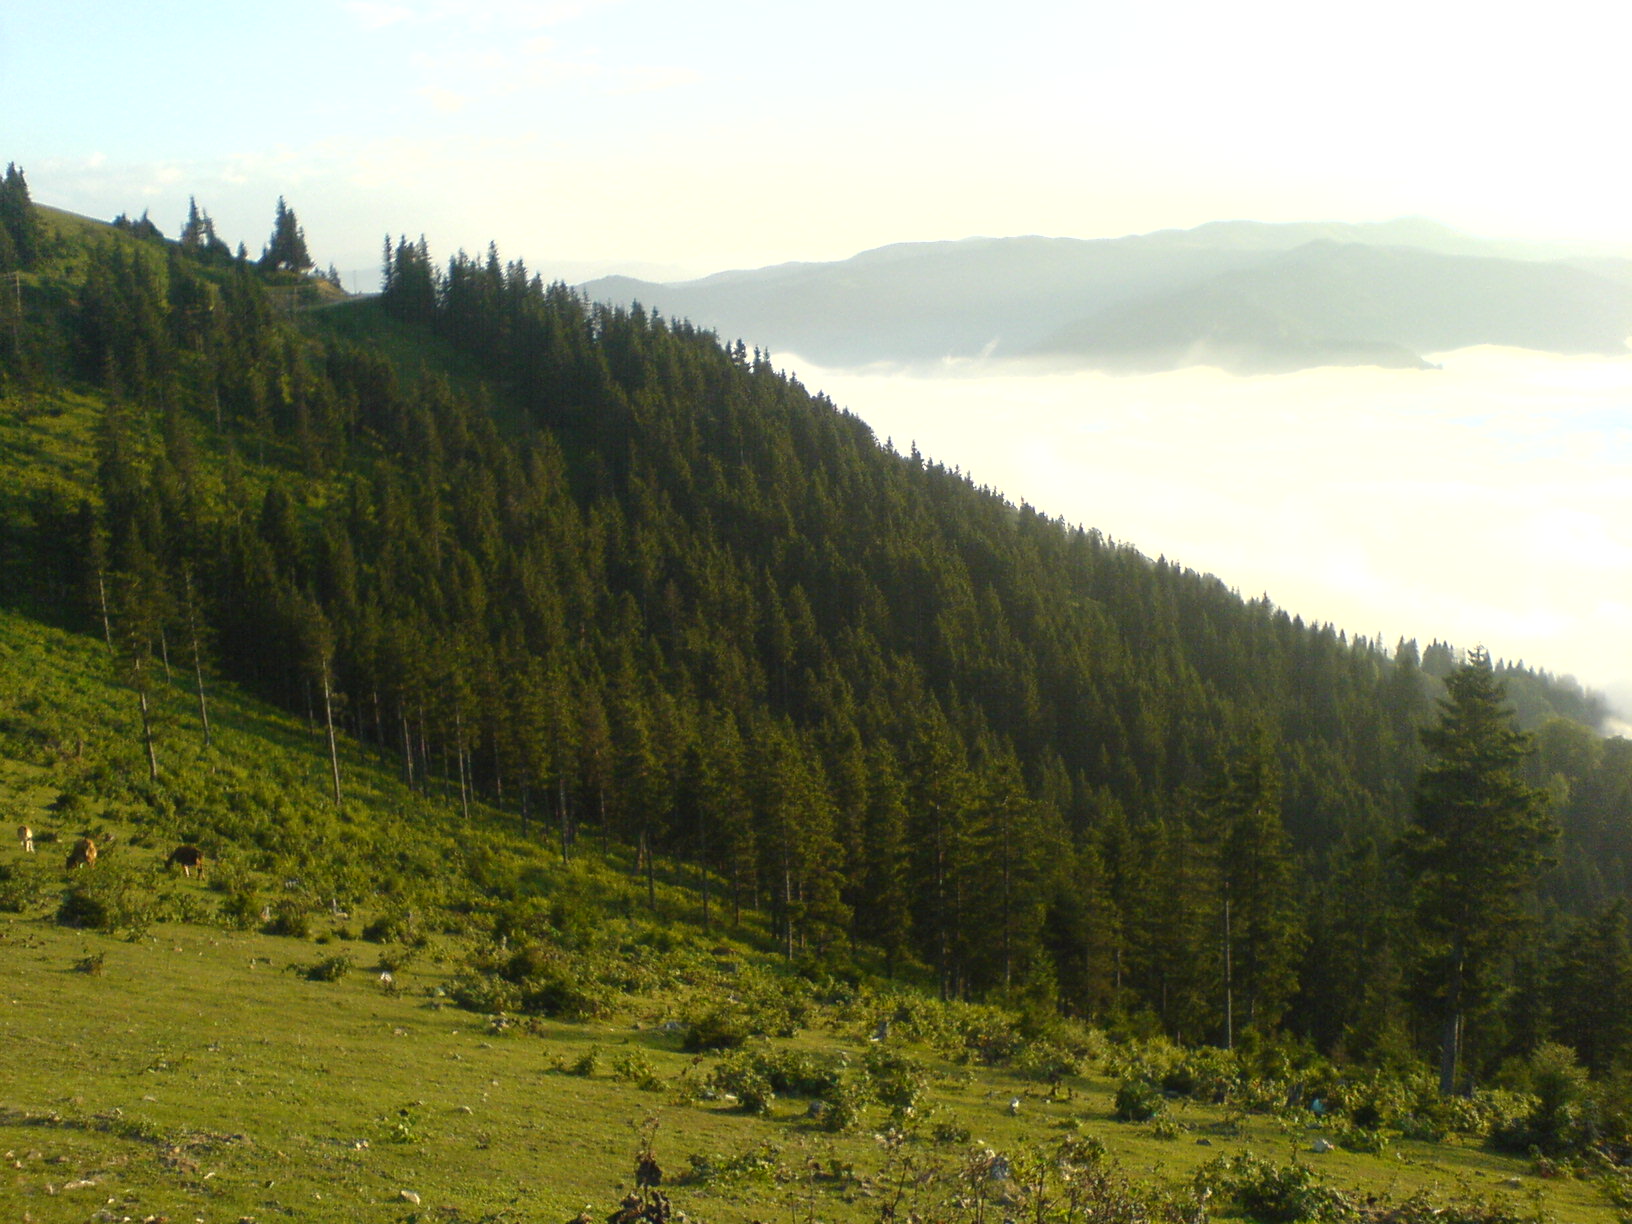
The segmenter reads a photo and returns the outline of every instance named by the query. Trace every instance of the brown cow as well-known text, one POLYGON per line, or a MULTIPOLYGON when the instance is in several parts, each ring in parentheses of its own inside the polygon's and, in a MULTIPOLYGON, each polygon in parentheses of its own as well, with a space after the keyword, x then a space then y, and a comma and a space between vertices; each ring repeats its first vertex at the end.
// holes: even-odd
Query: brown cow
POLYGON ((34 842, 34 835, 32 829, 26 825, 19 825, 17 832, 22 852, 32 853, 35 849, 34 842))
POLYGON ((70 870, 80 866, 88 867, 94 864, 97 858, 97 848, 95 844, 90 838, 83 837, 77 840, 67 858, 66 867, 70 870))
POLYGON ((166 867, 180 866, 186 876, 191 877, 196 869, 201 879, 204 865, 204 854, 200 848, 191 844, 185 844, 176 848, 167 859, 166 867))

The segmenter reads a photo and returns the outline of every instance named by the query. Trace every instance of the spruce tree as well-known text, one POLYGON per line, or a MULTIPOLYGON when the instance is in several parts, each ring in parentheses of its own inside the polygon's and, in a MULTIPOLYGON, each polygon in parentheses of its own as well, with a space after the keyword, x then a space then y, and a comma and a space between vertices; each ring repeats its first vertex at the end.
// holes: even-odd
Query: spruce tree
POLYGON ((1217 853, 1219 928, 1221 938, 1226 1047, 1233 1046, 1236 1033, 1247 1028, 1269 1029, 1278 1021, 1296 987, 1297 965, 1305 941, 1296 896, 1291 845, 1281 819, 1281 775, 1270 740, 1262 734, 1226 763, 1206 802, 1203 817, 1217 853))
POLYGON ((1524 923, 1523 901, 1545 865, 1557 831, 1547 811, 1544 793, 1525 784, 1520 767, 1530 750, 1531 738, 1518 730, 1488 655, 1481 648, 1447 677, 1439 722, 1420 733, 1430 759, 1417 780, 1413 823, 1400 840, 1402 856, 1414 878, 1420 994, 1434 1014, 1440 1030, 1440 1090, 1448 1095, 1456 1086, 1466 1018, 1491 1001, 1499 990, 1499 968, 1524 923))
POLYGON ((280 196, 277 203, 273 233, 260 259, 260 265, 263 269, 304 272, 314 265, 307 251, 303 229, 299 226, 294 211, 286 205, 284 198, 280 196))
POLYGON ((0 272, 31 268, 40 253, 41 241, 40 225, 23 172, 12 162, 0 179, 0 272))

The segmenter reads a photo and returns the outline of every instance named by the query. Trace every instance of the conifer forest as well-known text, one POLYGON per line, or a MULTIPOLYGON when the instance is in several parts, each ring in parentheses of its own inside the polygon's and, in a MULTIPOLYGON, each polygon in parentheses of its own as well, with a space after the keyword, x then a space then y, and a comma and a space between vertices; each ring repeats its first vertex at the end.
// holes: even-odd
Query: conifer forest
POLYGON ((316 271, 295 211, 280 198, 265 252, 230 251, 197 203, 173 239, 147 217, 102 226, 38 206, 15 166, 0 189, 0 395, 8 415, 92 405, 95 469, 82 477, 39 456, 7 455, 0 497, 0 599, 9 609, 104 643, 116 661, 149 777, 163 778, 170 744, 209 733, 209 686, 228 680, 381 761, 416 791, 499 811, 554 861, 617 846, 654 908, 660 878, 695 889, 708 927, 726 933, 759 915, 781 957, 836 967, 864 962, 948 1000, 983 1001, 1201 1046, 1287 1040, 1357 1064, 1431 1066, 1446 1092, 1462 1091, 1547 1041, 1570 1047, 1595 1077, 1632 1066, 1632 742, 1602 734, 1608 709, 1591 691, 1464 643, 1359 638, 986 488, 947 466, 880 441, 863 421, 777 368, 773 355, 640 307, 599 305, 495 249, 439 257, 423 237, 385 240, 380 293, 356 298, 316 271), (194 722, 148 718, 150 691, 181 676, 198 689, 194 722))

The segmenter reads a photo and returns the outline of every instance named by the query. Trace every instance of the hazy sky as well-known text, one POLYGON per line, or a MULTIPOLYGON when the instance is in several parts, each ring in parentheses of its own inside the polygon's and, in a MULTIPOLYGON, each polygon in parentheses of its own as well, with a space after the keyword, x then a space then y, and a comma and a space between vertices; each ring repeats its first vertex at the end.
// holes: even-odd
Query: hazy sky
POLYGON ((6 0, 0 7, 0 157, 22 163, 37 199, 101 217, 145 208, 173 235, 194 192, 230 240, 263 245, 279 193, 297 210, 316 260, 373 275, 384 234, 424 232, 439 255, 497 240, 503 254, 570 277, 611 269, 699 273, 793 259, 833 259, 893 241, 1030 233, 1096 237, 1230 218, 1375 220, 1420 213, 1478 234, 1632 242, 1632 176, 1625 173, 1625 48, 1632 44, 1632 7, 1579 0, 1524 7, 1380 0, 1364 6, 1253 2, 916 4, 833 0, 818 6, 757 0, 508 0, 283 0, 271 5, 199 0, 6 0))

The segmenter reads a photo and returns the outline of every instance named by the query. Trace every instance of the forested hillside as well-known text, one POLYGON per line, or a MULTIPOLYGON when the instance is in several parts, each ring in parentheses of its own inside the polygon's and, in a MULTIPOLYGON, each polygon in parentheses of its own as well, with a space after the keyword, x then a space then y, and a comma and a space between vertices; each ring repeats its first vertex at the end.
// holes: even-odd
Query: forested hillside
MULTIPOLYGON (((786 955, 840 961, 861 944, 950 997, 993 998, 1217 1042, 1233 1027, 1289 1032, 1355 1056, 1394 1056, 1433 1046, 1436 984, 1423 981, 1399 842, 1426 758, 1419 737, 1458 658, 1450 646, 1358 640, 979 487, 953 469, 881 446, 864 423, 774 369, 768 356, 642 309, 599 306, 489 252, 434 261, 424 240, 387 242, 382 295, 349 302, 308 273, 303 235, 282 201, 265 257, 230 254, 197 209, 175 243, 146 221, 111 228, 35 207, 16 172, 6 178, 0 326, 3 382, 0 586, 8 606, 106 640, 120 658, 156 779, 170 738, 199 732, 146 719, 148 687, 179 674, 223 675, 393 760, 405 782, 500 806, 561 859, 587 839, 631 845, 649 882, 658 858, 684 864, 714 925, 764 911, 786 955)), ((1600 702, 1532 670, 1496 669, 1536 744, 1525 776, 1552 796, 1561 835, 1519 960, 1505 960, 1470 1055, 1482 1067, 1549 1034, 1599 1051, 1604 1068, 1632 1045, 1630 1022, 1588 1008, 1609 989, 1632 1003, 1623 901, 1632 891, 1632 744, 1599 737, 1600 702)))

